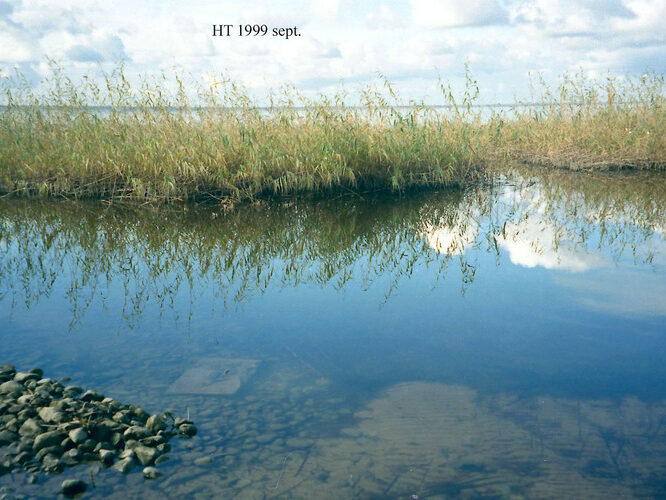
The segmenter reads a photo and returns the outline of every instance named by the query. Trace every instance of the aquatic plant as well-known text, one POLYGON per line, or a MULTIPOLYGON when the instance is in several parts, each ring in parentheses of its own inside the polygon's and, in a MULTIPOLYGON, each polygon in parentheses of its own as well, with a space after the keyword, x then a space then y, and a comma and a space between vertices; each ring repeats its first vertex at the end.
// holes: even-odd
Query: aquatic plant
POLYGON ((540 106, 521 107, 485 119, 477 106, 480 89, 468 70, 464 92, 459 95, 440 80, 443 109, 403 102, 386 78, 381 77, 381 87, 367 87, 351 98, 343 89, 334 95, 308 99, 291 86, 267 95, 268 107, 260 107, 244 88, 229 80, 213 81, 207 87, 185 84, 181 76, 146 79, 132 88, 122 66, 106 76, 103 85, 91 77, 75 82, 56 65, 52 65, 53 75, 34 91, 20 76, 4 79, 7 104, 0 114, 0 192, 73 197, 124 198, 155 200, 182 200, 209 197, 232 201, 267 195, 285 196, 300 193, 360 192, 471 184, 484 177, 489 167, 517 160, 533 164, 573 168, 665 168, 666 156, 663 76, 652 74, 620 82, 609 78, 605 83, 565 77, 557 94, 541 83, 540 106), (193 86, 197 97, 188 97, 193 86))

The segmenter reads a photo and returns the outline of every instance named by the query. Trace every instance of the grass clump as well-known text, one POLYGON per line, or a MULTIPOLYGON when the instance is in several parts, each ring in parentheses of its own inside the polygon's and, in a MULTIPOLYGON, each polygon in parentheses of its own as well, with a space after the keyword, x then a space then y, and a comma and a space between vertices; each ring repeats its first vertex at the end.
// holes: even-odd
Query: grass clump
POLYGON ((405 106, 385 78, 384 89, 366 88, 354 99, 361 104, 351 106, 345 92, 310 100, 290 86, 268 96, 269 106, 260 108, 243 88, 228 80, 196 89, 196 98, 189 98, 182 78, 146 79, 137 87, 132 88, 121 65, 101 83, 86 77, 75 83, 54 64, 52 76, 36 92, 17 78, 5 85, 8 104, 0 114, 0 192, 51 196, 181 200, 213 197, 239 200, 265 195, 287 195, 306 192, 397 190, 446 185, 463 185, 480 180, 489 166, 517 159, 536 164, 578 168, 620 167, 661 168, 665 167, 663 78, 652 74, 618 88, 610 79, 603 95, 597 84, 566 79, 556 97, 546 87, 541 99, 548 104, 484 118, 475 103, 479 95, 478 86, 467 72, 467 86, 459 99, 448 86, 441 84, 445 109, 412 104, 405 106))

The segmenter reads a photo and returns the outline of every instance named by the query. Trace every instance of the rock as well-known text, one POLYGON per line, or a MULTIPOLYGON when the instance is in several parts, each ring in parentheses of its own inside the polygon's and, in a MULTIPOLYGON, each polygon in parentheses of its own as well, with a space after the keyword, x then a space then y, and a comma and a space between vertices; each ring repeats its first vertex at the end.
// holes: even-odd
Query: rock
POLYGON ((168 443, 163 443, 156 446, 156 450, 161 454, 163 454, 167 453, 171 451, 171 445, 168 443))
POLYGON ((19 439, 19 435, 6 429, 4 429, 0 431, 0 446, 5 446, 10 444, 18 440, 19 439))
POLYGON ((191 423, 182 423, 178 428, 179 431, 181 435, 185 436, 190 438, 196 435, 197 431, 197 428, 191 423))
POLYGON ((160 455, 155 461, 155 465, 157 465, 161 464, 170 460, 170 459, 171 458, 166 455, 160 455))
POLYGON ((33 456, 30 452, 26 451, 23 451, 14 457, 14 462, 19 464, 23 464, 33 458, 33 456))
POLYGON ((104 396, 101 392, 93 390, 89 390, 85 392, 78 399, 85 402, 89 402, 96 401, 96 402, 104 400, 104 396))
POLYGON ((38 375, 41 379, 41 376, 42 378, 44 373, 42 369, 38 368, 34 368, 28 371, 31 373, 38 375))
POLYGON ((135 407, 137 408, 134 408, 133 412, 137 419, 138 419, 143 422, 146 422, 150 415, 144 410, 139 407, 135 407))
POLYGON ((143 470, 143 474, 146 479, 150 479, 152 480, 157 478, 161 476, 162 474, 157 468, 149 466, 150 467, 145 467, 143 470))
POLYGON ((119 428, 119 424, 109 419, 106 419, 96 425, 92 426, 90 430, 91 436, 94 439, 98 441, 108 441, 115 430, 119 428))
POLYGON ((95 441, 91 439, 87 439, 77 447, 84 452, 92 452, 94 449, 97 443, 95 441))
POLYGON ((62 422, 65 418, 64 414, 56 408, 52 407, 44 407, 39 410, 38 415, 45 423, 50 424, 57 424, 62 422))
POLYGON ((67 393, 73 395, 77 395, 82 393, 83 391, 84 390, 80 387, 71 385, 70 386, 66 386, 62 392, 67 393))
POLYGON ((120 457, 121 459, 132 458, 136 457, 135 456, 134 451, 131 449, 125 449, 121 452, 120 457))
POLYGON ((75 448, 69 450, 63 454, 62 460, 63 464, 68 466, 72 466, 76 465, 83 460, 83 453, 79 450, 75 448))
POLYGON ((64 432, 56 430, 38 435, 35 439, 33 445, 33 450, 36 452, 44 448, 58 445, 67 437, 64 432))
POLYGON ((82 443, 88 439, 88 434, 83 428, 79 427, 70 431, 68 435, 74 444, 78 445, 82 443))
POLYGON ((141 442, 143 444, 150 447, 156 447, 161 444, 165 443, 165 438, 164 438, 160 436, 149 436, 149 437, 142 439, 141 442))
POLYGON ((126 473, 133 469, 137 464, 133 457, 129 457, 124 459, 117 462, 112 468, 122 473, 126 473))
POLYGON ((134 448, 134 452, 141 465, 147 466, 152 464, 159 454, 156 449, 148 447, 140 445, 134 448))
POLYGON ((42 468, 45 472, 52 473, 57 473, 61 472, 63 467, 58 457, 51 454, 48 454, 43 457, 42 462, 42 468))
POLYGON ((19 429, 18 432, 21 436, 32 437, 41 433, 43 428, 37 420, 32 418, 27 418, 24 422, 19 429))
POLYGON ((127 410, 122 410, 115 413, 112 418, 115 422, 126 424, 129 424, 130 420, 130 412, 127 410))
POLYGON ((9 363, 3 363, 0 367, 0 373, 9 373, 14 374, 16 371, 14 366, 9 363))
POLYGON ((81 480, 76 480, 70 479, 62 482, 61 486, 62 492, 65 496, 73 496, 85 492, 87 488, 87 484, 81 480))
POLYGON ((201 466, 209 464, 213 461, 211 457, 201 457, 194 460, 194 464, 198 466, 201 466))
POLYGON ((57 445, 56 446, 52 446, 44 448, 38 451, 35 456, 37 460, 42 460, 46 455, 50 454, 54 456, 60 457, 64 452, 63 448, 57 445))
POLYGON ((25 391, 25 387, 17 381, 11 380, 0 384, 0 394, 10 394, 19 395, 25 391))
POLYGON ((135 440, 139 440, 151 436, 152 434, 147 428, 139 426, 131 426, 124 432, 124 436, 127 441, 131 439, 135 440))
POLYGON ((23 384, 29 380, 33 380, 38 381, 41 377, 42 376, 35 373, 25 372, 17 372, 14 376, 14 381, 23 384))
POLYGON ((146 422, 146 426, 151 432, 156 433, 161 430, 166 429, 167 425, 162 416, 157 415, 153 415, 148 418, 146 422))
POLYGON ((113 451, 105 449, 100 449, 99 452, 100 459, 103 464, 107 466, 109 466, 113 464, 115 457, 115 455, 113 451))

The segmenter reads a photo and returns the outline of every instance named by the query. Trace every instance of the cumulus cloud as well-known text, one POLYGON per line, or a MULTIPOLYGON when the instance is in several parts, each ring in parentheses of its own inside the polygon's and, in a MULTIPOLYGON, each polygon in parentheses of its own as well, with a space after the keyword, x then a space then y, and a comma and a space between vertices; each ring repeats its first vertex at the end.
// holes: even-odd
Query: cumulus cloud
POLYGON ((495 0, 470 0, 463 2, 452 0, 412 0, 413 19, 416 24, 429 28, 441 28, 503 24, 508 23, 508 12, 495 0))

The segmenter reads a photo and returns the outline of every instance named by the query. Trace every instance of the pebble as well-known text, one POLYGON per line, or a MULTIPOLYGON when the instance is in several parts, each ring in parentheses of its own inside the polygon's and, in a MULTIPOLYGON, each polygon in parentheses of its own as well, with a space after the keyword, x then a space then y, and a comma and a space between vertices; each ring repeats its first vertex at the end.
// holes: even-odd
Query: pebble
POLYGON ((200 457, 196 459, 195 458, 194 463, 195 465, 200 466, 206 465, 212 463, 212 461, 213 461, 211 457, 200 457))
POLYGON ((67 496, 73 496, 85 492, 87 488, 87 485, 84 481, 80 480, 69 479, 62 482, 61 487, 63 494, 67 496))
POLYGON ((150 479, 152 480, 162 476, 162 474, 157 468, 150 466, 149 467, 145 467, 143 470, 143 474, 146 479, 150 479))
MULTIPOLYGON (((6 363, 0 366, 0 446, 8 446, 0 464, 0 475, 23 469, 30 473, 61 473, 64 466, 71 467, 92 461, 91 467, 101 467, 100 462, 125 474, 138 465, 146 467, 146 477, 154 478, 162 474, 151 465, 168 461, 166 454, 171 450, 168 440, 177 435, 192 437, 198 432, 192 421, 181 419, 167 423, 166 414, 149 415, 143 408, 123 404, 94 390, 85 391, 80 387, 72 385, 63 388, 62 382, 68 382, 68 377, 57 381, 44 377, 41 368, 18 373, 13 366, 6 363)), ((37 482, 37 476, 31 475, 28 480, 37 482)))

